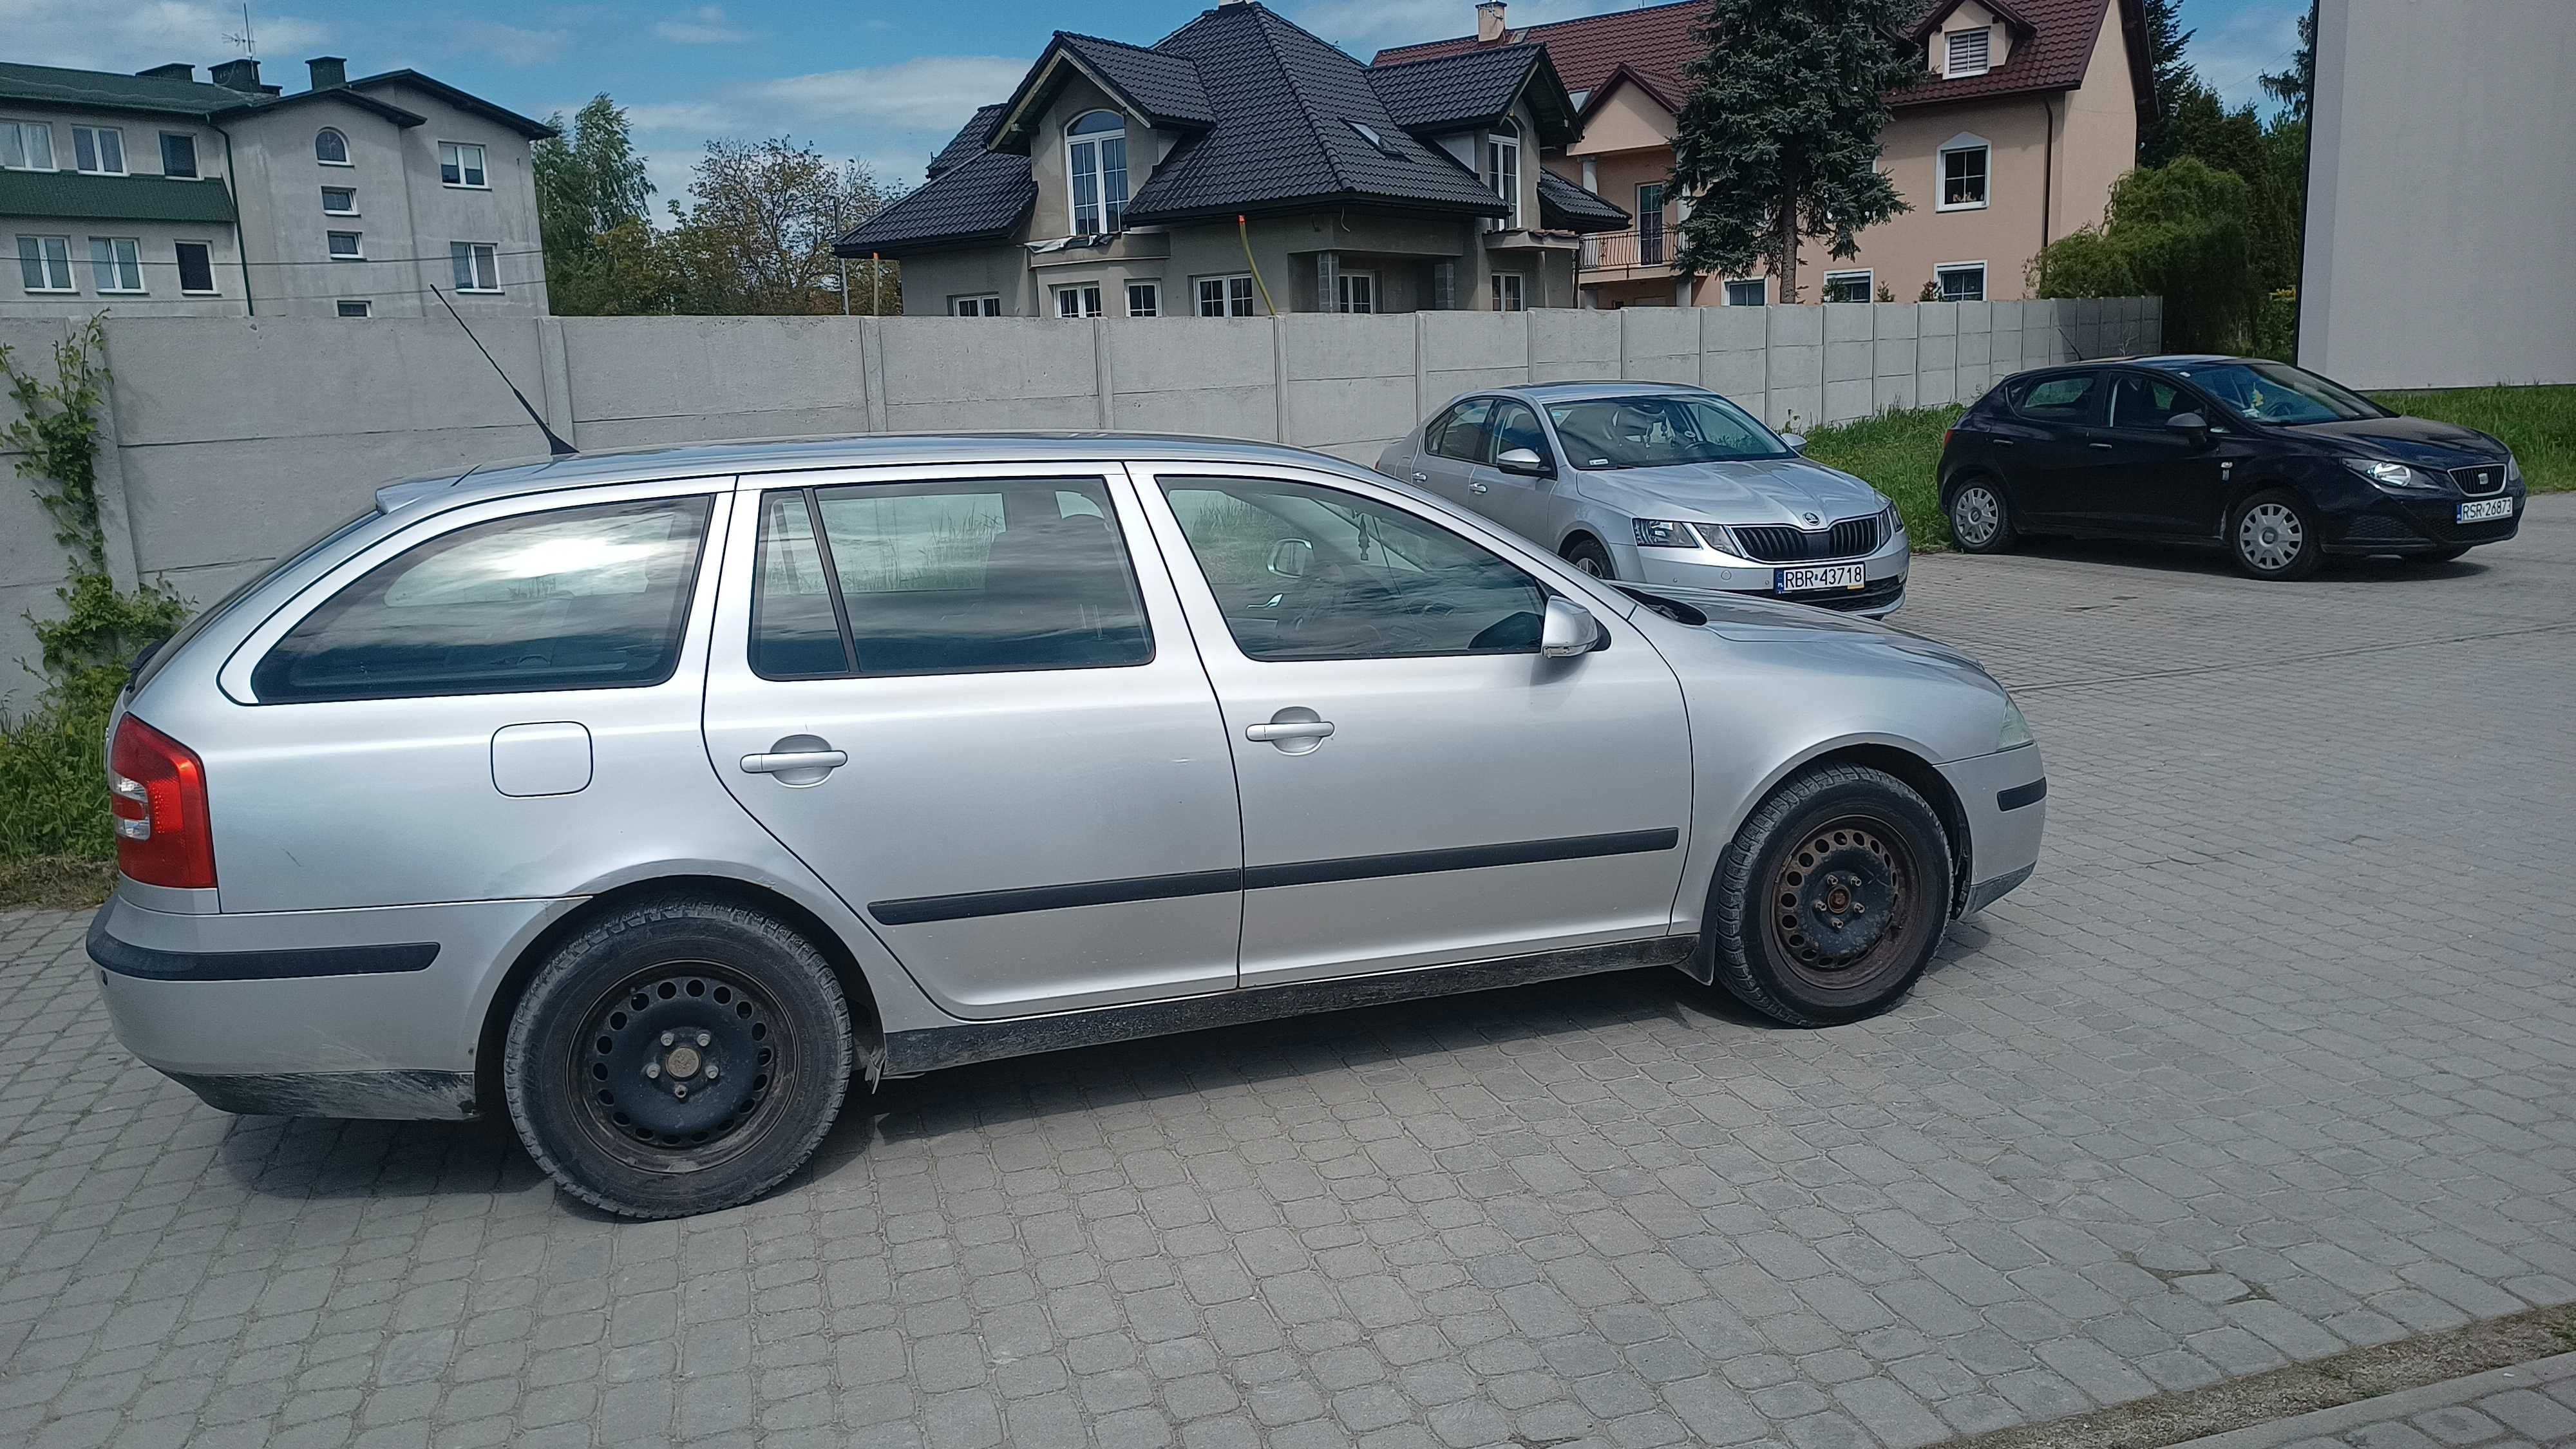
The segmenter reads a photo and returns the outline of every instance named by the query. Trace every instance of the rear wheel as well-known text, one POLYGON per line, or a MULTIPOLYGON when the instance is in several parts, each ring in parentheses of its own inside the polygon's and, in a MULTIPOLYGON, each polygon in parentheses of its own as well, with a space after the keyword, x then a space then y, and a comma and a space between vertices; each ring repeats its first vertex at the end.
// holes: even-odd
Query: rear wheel
POLYGON ((1714 882, 1708 928, 1716 980, 1753 1009, 1795 1026, 1826 1026, 1859 1020, 1889 1008, 1913 987, 1940 941, 1951 903, 1952 871, 1947 836, 1929 804, 1908 785, 1883 771, 1858 766, 1830 766, 1795 778, 1756 809, 1721 862, 1714 882))
POLYGON ((1991 478, 1980 477, 1967 480, 1953 494, 1946 509, 1953 539, 1963 551, 1974 553, 1999 553, 2011 549, 2018 534, 2000 484, 1991 478))
POLYGON ((1593 577, 1606 580, 1615 578, 1612 562, 1605 549, 1595 540, 1585 537, 1574 540, 1565 548, 1563 557, 1581 571, 1593 577))
POLYGON ((772 917, 718 900, 680 899, 639 906, 599 923, 559 948, 540 970, 514 1012, 505 1048, 503 1085, 512 1119, 531 1157, 569 1193, 607 1211, 638 1218, 674 1217, 734 1206, 770 1189, 804 1163, 832 1124, 845 1095, 854 1053, 848 1007, 831 966, 814 944, 772 917))
POLYGON ((2315 521, 2303 504, 2287 492, 2275 491, 2254 495, 2239 507, 2229 531, 2229 551, 2239 570, 2248 576, 2266 580, 2295 580, 2313 574, 2322 561, 2323 549, 2315 521))

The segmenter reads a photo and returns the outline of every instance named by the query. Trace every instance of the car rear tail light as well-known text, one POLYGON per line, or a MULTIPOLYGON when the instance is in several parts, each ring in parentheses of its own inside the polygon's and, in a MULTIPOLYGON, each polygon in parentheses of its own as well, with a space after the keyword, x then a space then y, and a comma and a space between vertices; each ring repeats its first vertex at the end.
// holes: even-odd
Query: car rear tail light
POLYGON ((204 767, 195 752, 128 713, 120 722, 110 748, 109 781, 121 874, 140 883, 171 888, 206 889, 216 885, 204 767))

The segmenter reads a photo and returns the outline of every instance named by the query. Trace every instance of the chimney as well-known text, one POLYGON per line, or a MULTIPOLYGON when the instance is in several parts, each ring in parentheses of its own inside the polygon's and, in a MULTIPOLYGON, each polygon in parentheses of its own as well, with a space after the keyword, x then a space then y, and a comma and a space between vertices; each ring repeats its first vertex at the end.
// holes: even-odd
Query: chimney
POLYGON ((1477 40, 1481 43, 1499 42, 1506 37, 1507 29, 1505 18, 1506 7, 1505 0, 1484 0, 1475 7, 1477 19, 1477 40))
POLYGON ((331 56, 322 56, 309 59, 307 63, 310 75, 311 89, 317 91, 344 86, 346 82, 346 58, 331 56))
POLYGON ((236 91, 248 94, 260 94, 262 90, 259 74, 259 62, 254 58, 237 58, 215 64, 208 69, 214 83, 236 91))
POLYGON ((194 67, 185 63, 171 63, 157 66, 137 72, 137 76, 143 78, 169 79, 194 82, 194 67))

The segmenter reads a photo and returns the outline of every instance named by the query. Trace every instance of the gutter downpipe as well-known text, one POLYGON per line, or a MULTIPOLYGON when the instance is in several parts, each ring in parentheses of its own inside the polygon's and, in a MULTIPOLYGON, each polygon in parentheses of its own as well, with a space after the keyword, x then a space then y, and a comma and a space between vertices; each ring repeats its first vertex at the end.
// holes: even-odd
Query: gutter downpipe
POLYGON ((2041 249, 2039 254, 2038 279, 2043 289, 2045 285, 2045 251, 2050 243, 2053 203, 2055 109, 2052 98, 2044 94, 2041 98, 2045 121, 2042 228, 2041 249))
POLYGON ((256 303, 251 291, 251 277, 248 271, 247 229, 243 222, 236 174, 232 140, 227 129, 210 118, 208 122, 223 139, 226 153, 226 186, 236 211, 235 223, 237 260, 244 287, 244 298, 247 316, 256 317, 256 303))

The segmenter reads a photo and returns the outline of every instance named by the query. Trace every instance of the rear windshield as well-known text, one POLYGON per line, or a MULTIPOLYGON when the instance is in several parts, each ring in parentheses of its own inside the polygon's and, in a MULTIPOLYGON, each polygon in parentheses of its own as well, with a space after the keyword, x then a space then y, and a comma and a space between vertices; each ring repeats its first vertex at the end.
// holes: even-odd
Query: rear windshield
POLYGON ((331 528, 274 565, 251 576, 212 605, 198 612, 164 641, 151 646, 137 656, 128 689, 139 693, 194 637, 246 595, 284 571, 295 566, 380 515, 373 506, 331 528))
POLYGON ((2389 414, 2367 400, 2315 374, 2278 362, 2222 362, 2170 368, 2177 375, 2188 379, 2247 420, 2284 425, 2381 418, 2389 414))
POLYGON ((1763 425, 1732 404, 1715 397, 1645 396, 1550 403, 1547 410, 1572 465, 1586 469, 1651 467, 1709 462, 1788 458, 1792 452, 1763 425))

